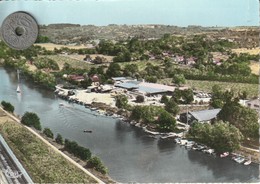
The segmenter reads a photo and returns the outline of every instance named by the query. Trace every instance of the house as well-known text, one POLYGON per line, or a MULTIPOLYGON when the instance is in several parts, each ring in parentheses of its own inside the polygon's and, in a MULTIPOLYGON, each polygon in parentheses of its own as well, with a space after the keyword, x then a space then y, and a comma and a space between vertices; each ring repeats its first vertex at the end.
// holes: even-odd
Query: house
POLYGON ((258 97, 257 99, 253 99, 246 102, 246 106, 252 109, 259 111, 260 107, 260 100, 258 97))
POLYGON ((197 111, 194 111, 186 113, 180 114, 180 120, 181 122, 191 124, 195 122, 204 123, 208 123, 212 120, 216 118, 218 113, 219 113, 221 109, 217 108, 219 109, 213 109, 197 111))
POLYGON ((84 76, 78 75, 68 75, 68 78, 74 81, 78 81, 79 82, 84 80, 86 78, 84 76))

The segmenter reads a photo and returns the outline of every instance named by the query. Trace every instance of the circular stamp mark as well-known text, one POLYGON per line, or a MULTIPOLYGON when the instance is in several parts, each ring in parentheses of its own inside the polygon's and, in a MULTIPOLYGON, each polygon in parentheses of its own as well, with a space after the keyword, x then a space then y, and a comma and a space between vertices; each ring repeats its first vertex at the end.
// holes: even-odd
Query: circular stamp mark
POLYGON ((15 12, 6 17, 6 18, 3 22, 1 28, 1 32, 3 40, 8 46, 14 49, 19 50, 27 49, 29 47, 33 44, 34 44, 37 38, 38 34, 38 27, 37 23, 33 17, 29 14, 24 12, 15 12))

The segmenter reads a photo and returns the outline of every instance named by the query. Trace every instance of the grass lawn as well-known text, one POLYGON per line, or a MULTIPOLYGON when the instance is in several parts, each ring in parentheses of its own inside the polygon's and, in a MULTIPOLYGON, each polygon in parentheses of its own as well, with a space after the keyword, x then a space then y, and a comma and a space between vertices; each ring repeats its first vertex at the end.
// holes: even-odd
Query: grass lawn
MULTIPOLYGON (((186 80, 186 84, 187 86, 193 88, 191 89, 199 90, 207 92, 211 92, 212 86, 217 85, 219 85, 223 90, 227 90, 232 89, 236 92, 240 92, 247 91, 248 95, 249 98, 254 97, 258 95, 258 86, 259 85, 255 84, 237 83, 227 82, 211 81, 195 80, 194 80, 186 80)), ((158 82, 165 84, 171 84, 172 79, 163 79, 158 82)))
POLYGON ((68 63, 69 64, 74 68, 79 68, 88 70, 90 67, 94 67, 96 65, 92 65, 82 61, 76 60, 78 59, 73 59, 69 57, 58 55, 51 55, 47 56, 43 56, 46 57, 55 61, 56 61, 59 66, 60 70, 61 68, 62 70, 64 63, 68 63))
POLYGON ((147 61, 139 61, 123 62, 119 62, 117 63, 121 66, 122 70, 125 66, 125 65, 130 64, 136 64, 138 67, 139 71, 141 71, 145 69, 147 64, 150 63, 155 66, 161 65, 163 62, 164 61, 156 60, 151 60, 147 61))
POLYGON ((17 157, 23 165, 28 172, 32 179, 36 183, 96 183, 96 181, 68 161, 58 153, 49 147, 43 142, 21 125, 16 123, 11 120, 7 121, 3 121, 0 117, 0 132, 3 136, 17 157))

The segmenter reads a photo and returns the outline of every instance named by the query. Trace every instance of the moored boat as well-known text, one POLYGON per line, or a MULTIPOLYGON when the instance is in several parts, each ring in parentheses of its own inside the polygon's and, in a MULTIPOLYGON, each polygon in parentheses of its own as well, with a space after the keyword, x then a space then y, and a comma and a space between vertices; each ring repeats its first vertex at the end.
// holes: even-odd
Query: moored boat
POLYGON ((251 162, 251 157, 249 157, 244 163, 244 165, 250 165, 252 161, 251 162))
POLYGON ((219 155, 221 156, 219 157, 223 158, 228 156, 229 154, 229 152, 225 152, 219 155))

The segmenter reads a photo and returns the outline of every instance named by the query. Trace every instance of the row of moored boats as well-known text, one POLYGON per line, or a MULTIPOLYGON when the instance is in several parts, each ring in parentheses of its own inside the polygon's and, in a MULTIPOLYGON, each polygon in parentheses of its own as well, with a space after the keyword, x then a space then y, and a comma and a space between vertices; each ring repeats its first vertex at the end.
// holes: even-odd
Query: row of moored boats
MULTIPOLYGON (((185 148, 198 151, 202 151, 202 152, 216 156, 215 150, 208 147, 208 146, 201 144, 196 143, 196 142, 185 139, 179 138, 175 138, 174 141, 178 144, 185 147, 185 148)), ((241 155, 234 153, 225 152, 219 155, 222 158, 226 157, 231 156, 231 159, 240 164, 249 165, 252 163, 251 158, 247 158, 241 155)))

